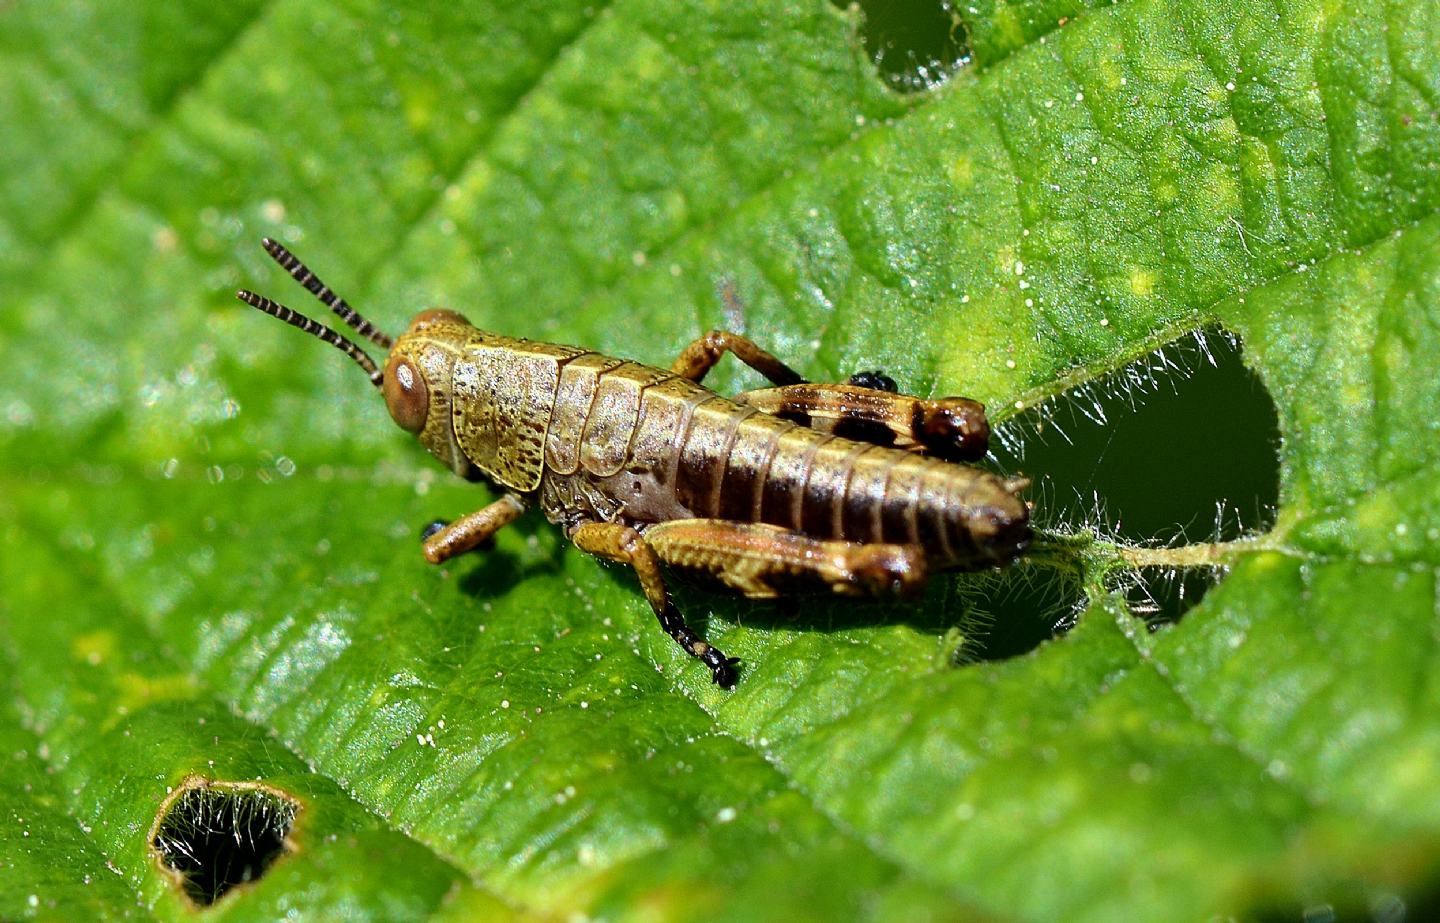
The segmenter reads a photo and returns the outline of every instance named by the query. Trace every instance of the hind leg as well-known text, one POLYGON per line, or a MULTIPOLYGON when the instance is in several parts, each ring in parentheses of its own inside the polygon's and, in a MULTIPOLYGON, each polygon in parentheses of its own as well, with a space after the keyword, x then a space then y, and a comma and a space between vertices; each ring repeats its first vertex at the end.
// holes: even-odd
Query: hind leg
POLYGON ((769 525, 710 519, 694 519, 665 522, 647 528, 643 537, 661 561, 678 569, 711 576, 734 590, 752 598, 774 598, 796 592, 821 590, 847 596, 914 595, 922 589, 928 575, 927 561, 920 548, 907 545, 816 540, 796 531, 769 525))
POLYGON ((794 419, 821 430, 864 441, 903 448, 932 455, 950 461, 972 461, 984 457, 988 449, 989 427, 982 404, 960 396, 924 399, 898 394, 895 381, 878 370, 857 372, 844 384, 812 384, 748 337, 719 329, 710 331, 687 346, 671 366, 672 373, 699 383, 728 351, 778 387, 742 392, 733 399, 773 415, 794 419))
MULTIPOLYGON (((983 457, 988 450, 989 428, 983 405, 963 397, 922 399, 864 385, 806 383, 742 392, 734 400, 773 415, 802 422, 814 428, 852 438, 933 455, 948 461, 973 461, 983 457)), ((869 381, 879 373, 860 373, 850 379, 869 381)))
POLYGON ((723 688, 731 688, 735 684, 737 659, 728 657, 723 652, 709 644, 687 625, 669 598, 660 568, 660 560, 655 550, 635 529, 616 523, 583 523, 570 532, 569 537, 579 549, 606 559, 629 565, 634 568, 643 591, 664 630, 688 653, 700 660, 712 670, 712 680, 723 688))

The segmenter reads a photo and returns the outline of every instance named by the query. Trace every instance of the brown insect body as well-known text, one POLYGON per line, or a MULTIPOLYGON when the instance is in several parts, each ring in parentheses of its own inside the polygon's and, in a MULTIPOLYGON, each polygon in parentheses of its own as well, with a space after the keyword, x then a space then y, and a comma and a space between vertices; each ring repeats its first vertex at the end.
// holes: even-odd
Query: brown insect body
POLYGON ((481 475, 539 505, 551 521, 571 529, 585 522, 619 522, 637 529, 672 520, 711 519, 779 526, 822 540, 910 545, 922 548, 929 563, 937 568, 980 568, 1011 562, 1028 541, 1028 509, 1006 482, 983 470, 825 433, 733 401, 672 372, 572 347, 501 336, 475 328, 458 315, 435 312, 423 315, 395 342, 385 374, 408 362, 422 370, 433 404, 420 443, 457 473, 473 479, 481 475))
POLYGON ((574 347, 502 336, 478 329, 452 310, 425 310, 394 340, 361 318, 283 247, 267 239, 270 256, 361 334, 390 351, 382 372, 358 345, 327 327, 259 295, 241 291, 240 299, 338 347, 359 364, 381 390, 393 419, 454 472, 471 480, 488 479, 506 491, 504 497, 452 523, 437 522, 423 535, 426 558, 435 564, 478 547, 534 503, 584 551, 633 566, 662 626, 686 651, 707 663, 717 684, 733 685, 736 661, 705 642, 676 612, 663 583, 662 564, 714 577, 736 591, 758 598, 814 588, 849 595, 915 592, 933 569, 978 569, 1014 561, 1029 542, 1028 507, 1019 497, 1024 479, 1009 481, 954 461, 984 455, 989 433, 981 405, 963 398, 920 399, 893 393, 894 383, 880 372, 859 373, 846 385, 811 384, 744 337, 715 330, 688 346, 668 371, 574 347), (778 386, 724 398, 698 382, 727 350, 771 379, 778 386))

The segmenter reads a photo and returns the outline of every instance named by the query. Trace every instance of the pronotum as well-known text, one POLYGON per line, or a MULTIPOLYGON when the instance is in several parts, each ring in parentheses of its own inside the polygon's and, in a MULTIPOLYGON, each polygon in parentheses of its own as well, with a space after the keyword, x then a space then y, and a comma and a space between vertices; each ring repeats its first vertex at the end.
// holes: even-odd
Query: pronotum
POLYGON ((668 371, 574 347, 504 336, 476 328, 457 312, 435 308, 418 313, 398 339, 381 332, 335 294, 282 245, 267 238, 262 244, 270 256, 360 335, 389 352, 382 370, 362 348, 336 331, 268 298, 242 290, 239 299, 342 350, 364 369, 383 396, 391 417, 452 471, 469 480, 489 480, 503 492, 499 499, 450 523, 434 522, 422 534, 425 559, 437 564, 480 546, 534 503, 583 551, 631 566, 662 627, 685 651, 702 661, 722 688, 735 684, 737 663, 689 628, 667 594, 662 567, 709 576, 741 594, 763 598, 817 590, 846 595, 914 594, 935 569, 981 569, 1011 563, 1029 543, 1028 507, 1018 496, 1028 482, 1006 479, 958 462, 977 459, 987 452, 989 429, 982 405, 964 398, 921 399, 896 393, 893 381, 878 372, 860 372, 844 384, 813 384, 742 335, 714 330, 687 346, 668 371), (774 386, 725 398, 699 383, 727 351, 765 376, 774 386))

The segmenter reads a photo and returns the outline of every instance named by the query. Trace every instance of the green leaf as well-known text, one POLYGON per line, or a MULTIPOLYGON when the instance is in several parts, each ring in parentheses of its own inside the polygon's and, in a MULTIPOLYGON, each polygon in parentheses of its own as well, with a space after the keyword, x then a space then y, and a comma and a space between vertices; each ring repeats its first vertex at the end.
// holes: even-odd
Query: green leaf
MULTIPOLYGON (((1383 915, 1434 896, 1440 861, 1440 701, 1435 582, 1440 556, 1440 168, 1440 11, 1429 2, 982 2, 956 9, 973 60, 937 89, 897 96, 867 61, 859 18, 823 3, 326 4, 10 4, 0 17, 0 643, 7 683, 0 730, 0 918, 187 917, 192 911, 149 845, 158 818, 187 784, 257 782, 298 805, 290 852, 215 906, 226 917, 483 918, 540 915, 681 919, 1291 917, 1320 906, 1383 915), (494 552, 430 569, 415 548, 420 523, 474 509, 494 495, 448 477, 395 427, 351 363, 234 302, 240 284, 306 304, 256 246, 265 233, 287 241, 352 303, 389 330, 429 304, 463 309, 477 324, 665 364, 704 327, 735 323, 817 380, 881 366, 911 392, 973 394, 1022 441, 1036 415, 1193 330, 1221 326, 1239 336, 1280 417, 1281 504, 1272 530, 1234 542, 1162 547, 1118 543, 1036 512, 1051 529, 1016 577, 1045 587, 1078 579, 1087 599, 1076 630, 1020 658, 955 664, 990 577, 940 579, 920 606, 803 602, 797 616, 682 587, 681 607, 746 668, 736 691, 721 691, 658 630, 631 576, 576 553, 536 514, 504 531, 494 552), (1144 566, 1230 571, 1178 625, 1150 634, 1114 588, 1144 566), (744 317, 727 317, 715 288, 733 281, 744 317)), ((727 364, 711 383, 728 392, 754 381, 727 364)))

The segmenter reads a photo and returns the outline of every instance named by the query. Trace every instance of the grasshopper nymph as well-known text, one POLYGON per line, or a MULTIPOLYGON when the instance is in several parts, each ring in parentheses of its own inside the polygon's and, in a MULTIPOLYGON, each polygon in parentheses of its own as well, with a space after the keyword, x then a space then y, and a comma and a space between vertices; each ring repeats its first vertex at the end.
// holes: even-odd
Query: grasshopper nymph
POLYGON ((375 329, 278 242, 262 242, 269 255, 364 338, 389 352, 382 369, 360 346, 329 327, 250 291, 238 292, 239 299, 339 348, 364 369, 383 396, 393 420, 460 477, 495 483, 501 498, 449 524, 437 523, 423 534, 423 555, 434 564, 479 547, 533 503, 583 551, 632 566, 661 626, 683 649, 706 664, 720 687, 734 686, 737 661, 709 644, 687 625, 666 592, 661 566, 710 576, 745 596, 765 598, 816 589, 844 595, 914 594, 934 569, 982 569, 1012 562, 1029 543, 1028 507, 1018 496, 1027 484, 955 462, 979 459, 987 450, 989 430, 982 405, 964 398, 921 399, 895 393, 893 381, 879 372, 860 372, 845 384, 812 384, 744 336, 714 330, 685 347, 668 371, 578 348, 509 337, 475 328, 459 313, 441 309, 422 310, 397 339, 375 329), (726 351, 761 373, 775 386, 724 398, 699 383, 726 351))

